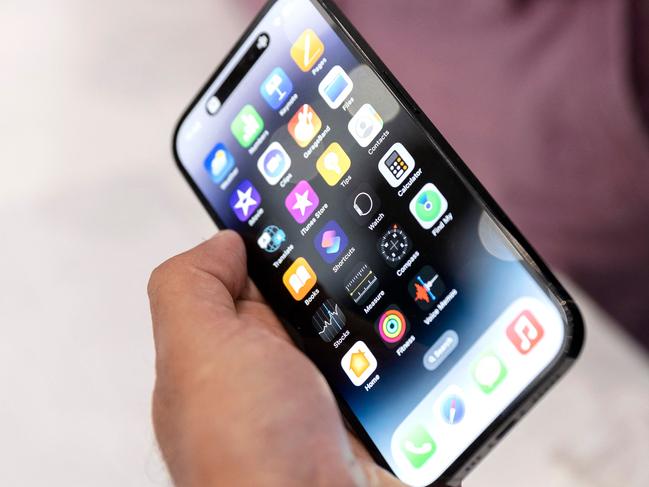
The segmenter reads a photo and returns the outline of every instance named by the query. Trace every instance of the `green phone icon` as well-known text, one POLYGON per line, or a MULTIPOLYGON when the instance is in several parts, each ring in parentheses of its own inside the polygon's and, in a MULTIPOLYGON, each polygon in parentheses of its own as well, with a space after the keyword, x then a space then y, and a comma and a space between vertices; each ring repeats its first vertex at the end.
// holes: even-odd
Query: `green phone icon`
POLYGON ((425 428, 421 425, 417 424, 408 430, 407 434, 403 435, 400 446, 402 451, 412 466, 417 469, 421 467, 432 457, 436 450, 436 445, 433 439, 425 428))
POLYGON ((264 129, 264 121, 252 105, 245 105, 235 118, 231 124, 231 130, 234 136, 242 147, 249 148, 264 129))

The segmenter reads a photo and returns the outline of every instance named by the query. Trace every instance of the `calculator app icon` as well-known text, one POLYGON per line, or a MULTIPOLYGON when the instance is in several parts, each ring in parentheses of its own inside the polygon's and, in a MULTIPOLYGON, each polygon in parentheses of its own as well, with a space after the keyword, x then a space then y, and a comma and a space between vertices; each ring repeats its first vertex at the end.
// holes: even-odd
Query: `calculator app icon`
POLYGON ((412 171, 415 165, 414 159, 401 143, 395 143, 380 160, 378 166, 379 170, 389 184, 395 188, 401 185, 412 171))

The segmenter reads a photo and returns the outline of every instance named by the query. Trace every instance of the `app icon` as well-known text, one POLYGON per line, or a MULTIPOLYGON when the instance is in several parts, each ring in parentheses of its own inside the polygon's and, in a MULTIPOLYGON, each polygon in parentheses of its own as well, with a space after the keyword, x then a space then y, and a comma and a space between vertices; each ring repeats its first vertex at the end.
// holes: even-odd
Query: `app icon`
POLYGON ((415 163, 414 159, 401 143, 395 143, 386 153, 381 159, 378 164, 378 168, 380 172, 391 186, 396 188, 403 183, 415 167, 415 163))
POLYGON ((453 385, 446 389, 442 395, 438 404, 439 412, 444 422, 450 425, 455 425, 463 420, 465 413, 465 403, 462 396, 463 395, 461 389, 457 386, 453 385))
POLYGON ((346 317, 338 305, 333 299, 327 299, 317 310, 312 319, 312 324, 321 339, 326 342, 331 342, 346 325, 346 317))
POLYGON ((291 166, 291 159, 279 142, 272 142, 258 159, 257 168, 269 184, 274 185, 278 183, 291 166))
POLYGON ((204 161, 204 167, 209 174, 213 182, 219 185, 235 167, 235 160, 224 144, 218 143, 207 155, 204 161))
POLYGON ((360 225, 364 225, 368 223, 380 208, 381 203, 379 198, 370 185, 366 183, 361 183, 355 190, 351 192, 349 197, 347 198, 346 205, 348 211, 356 222, 360 225))
POLYGON ((363 341, 357 341, 343 357, 341 360, 341 367, 355 386, 361 386, 377 368, 377 360, 363 341))
POLYGON ((339 144, 335 142, 330 145, 318 159, 316 165, 317 170, 329 186, 335 186, 349 169, 351 164, 351 160, 339 144))
POLYGON ((434 184, 428 182, 417 194, 411 201, 409 207, 410 211, 421 226, 425 229, 430 229, 443 215, 448 209, 448 202, 434 184))
POLYGON ((318 89, 319 93, 324 100, 328 104, 330 108, 335 109, 339 107, 349 95, 353 88, 353 83, 343 68, 337 65, 330 70, 320 83, 318 89))
POLYGON ((498 356, 492 352, 486 352, 475 362, 473 369, 473 377, 476 383, 485 394, 489 394, 495 390, 499 384, 503 381, 507 374, 507 370, 504 364, 498 356))
POLYGON ((344 286, 347 292, 356 304, 362 305, 379 289, 379 281, 377 276, 365 262, 361 262, 347 275, 344 282, 344 286))
POLYGON ((231 124, 231 130, 234 136, 242 147, 249 148, 264 129, 264 124, 263 120, 252 105, 246 105, 237 115, 231 124))
POLYGON ((320 202, 317 194, 306 180, 301 180, 285 199, 285 206, 295 221, 301 224, 307 220, 315 210, 320 202))
POLYGON ((415 277, 411 279, 408 285, 408 291, 411 296, 419 307, 424 310, 428 310, 435 306, 436 302, 438 301, 445 291, 446 287, 437 273, 431 266, 427 265, 419 270, 415 277))
POLYGON ((264 81, 260 88, 261 95, 272 109, 278 109, 287 100, 293 89, 293 86, 291 81, 286 74, 280 67, 276 67, 264 81))
POLYGON ((261 196, 249 180, 243 180, 232 193, 229 202, 231 208, 240 221, 245 222, 250 218, 256 209, 260 206, 261 200, 261 196))
POLYGON ((523 310, 516 318, 506 329, 507 336, 511 342, 521 354, 528 354, 542 338, 544 334, 544 330, 534 315, 528 310, 523 310))
POLYGON ((324 45, 315 32, 311 29, 306 29, 298 38, 291 48, 290 53, 293 60, 303 72, 309 71, 322 55, 324 52, 324 45))
POLYGON ((269 253, 276 252, 286 240, 286 235, 283 230, 275 225, 269 225, 262 232, 257 241, 259 247, 269 253))
POLYGON ((410 428, 402 437, 400 444, 401 451, 415 469, 419 469, 432 457, 436 450, 436 445, 433 439, 424 426, 417 424, 410 428))
POLYGON ((403 339, 409 330, 409 325, 407 320, 401 310, 396 305, 391 305, 382 313, 376 323, 375 330, 379 335, 385 344, 392 348, 403 339))
POLYGON ((304 148, 310 143, 320 130, 322 126, 322 122, 316 113, 310 105, 304 103, 298 110, 291 119, 288 124, 288 130, 295 141, 300 147, 304 148))
POLYGON ((299 257, 289 268, 283 275, 283 282, 285 286, 296 301, 302 300, 315 285, 317 281, 316 275, 308 263, 304 258, 299 257))
POLYGON ((346 248, 348 244, 348 238, 340 226, 335 220, 330 220, 314 238, 314 246, 325 262, 332 263, 339 257, 346 248))
POLYGON ((409 236, 403 231, 399 225, 394 224, 379 238, 377 246, 380 254, 389 266, 395 267, 399 264, 411 249, 411 241, 409 236))
POLYGON ((364 104, 348 123, 348 130, 361 147, 367 147, 381 130, 383 127, 383 120, 370 104, 364 104))

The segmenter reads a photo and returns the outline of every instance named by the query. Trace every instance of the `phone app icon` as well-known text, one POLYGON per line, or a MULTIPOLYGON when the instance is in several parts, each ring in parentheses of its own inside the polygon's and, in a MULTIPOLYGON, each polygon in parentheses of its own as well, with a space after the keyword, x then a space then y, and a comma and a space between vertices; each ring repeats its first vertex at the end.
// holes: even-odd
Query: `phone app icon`
POLYGON ((312 318, 312 324, 318 335, 324 342, 331 342, 344 328, 346 324, 346 317, 336 302, 332 299, 327 299, 318 309, 312 318))
POLYGON ((291 159, 279 142, 274 141, 270 144, 259 158, 257 165, 259 171, 267 182, 271 185, 276 185, 287 172, 291 165, 291 159))
POLYGON ((264 121, 252 105, 245 105, 235 118, 231 124, 231 132, 243 148, 249 148, 264 129, 264 121))
POLYGON ((506 334, 510 341, 520 353, 524 355, 530 352, 543 337, 544 331, 536 317, 528 310, 523 310, 506 329, 506 334))
POLYGON ((417 424, 409 429, 402 437, 400 444, 401 451, 415 470, 421 468, 434 454, 436 450, 436 444, 431 436, 423 425, 417 424))
POLYGON ((261 197, 259 193, 252 183, 248 180, 243 180, 232 193, 229 202, 231 208, 240 221, 245 222, 251 217, 254 212, 261 204, 261 197))
POLYGON ((285 206, 297 223, 302 224, 308 219, 315 210, 319 204, 319 198, 316 192, 307 181, 303 180, 298 182, 298 183, 285 199, 285 206))
POLYGON ((306 29, 298 38, 292 46, 290 52, 291 56, 294 61, 303 72, 308 72, 324 53, 324 45, 315 32, 311 29, 306 29))
POLYGON ((273 253, 277 251, 286 240, 286 233, 282 229, 275 225, 269 225, 262 232, 257 241, 259 247, 269 253, 273 253))
POLYGON ((328 104, 330 108, 335 109, 339 107, 350 94, 353 89, 353 82, 341 66, 336 65, 330 70, 320 83, 318 89, 319 93, 324 100, 328 104))
POLYGON ((314 238, 314 246, 324 261, 331 264, 337 259, 347 247, 349 241, 347 236, 337 222, 331 219, 314 238))
POLYGON ((310 143, 320 130, 322 126, 322 122, 312 107, 307 104, 303 104, 298 110, 291 119, 288 124, 288 131, 295 141, 301 148, 305 148, 310 143))
POLYGON ((409 252, 412 246, 410 237, 405 232, 398 224, 393 224, 379 239, 377 245, 379 253, 388 265, 392 267, 397 267, 398 265, 409 252))
POLYGON ((434 307, 440 298, 446 290, 446 287, 436 271, 430 265, 426 265, 420 269, 418 273, 411 279, 408 285, 408 292, 418 306, 423 310, 428 310, 434 307))
POLYGON ((377 360, 363 341, 357 341, 343 357, 340 362, 342 368, 355 386, 361 386, 377 368, 377 360))
POLYGON ((352 191, 346 201, 346 208, 357 224, 362 225, 367 224, 374 216, 380 208, 381 202, 377 194, 369 184, 365 183, 361 183, 354 191, 352 191))
POLYGON ((293 298, 297 301, 302 300, 315 285, 317 281, 317 276, 305 258, 299 257, 289 268, 283 275, 283 283, 293 298))
POLYGON ((386 345, 391 348, 397 345, 406 335, 409 330, 409 324, 403 312, 395 305, 391 305, 381 314, 376 323, 375 330, 386 345))
POLYGON ((373 107, 369 104, 364 104, 353 117, 348 124, 348 130, 361 147, 367 147, 383 128, 383 120, 373 107))
POLYGON ((486 394, 491 394, 505 378, 507 374, 507 370, 501 359, 494 353, 490 351, 483 354, 475 363, 473 367, 473 379, 482 391, 486 394))
POLYGON ((429 229, 434 226, 437 221, 444 215, 448 208, 448 202, 435 185, 427 182, 424 186, 411 201, 409 205, 410 212, 424 229, 429 229))
POLYGON ((215 184, 221 184, 225 179, 235 167, 235 159, 223 143, 218 143, 207 155, 204 161, 204 167, 215 184))
POLYGON ((402 184, 413 170, 415 166, 414 158, 411 155, 401 143, 395 143, 385 154, 378 163, 378 169, 390 186, 395 188, 402 184))
POLYGON ((440 397, 437 408, 441 417, 444 422, 450 425, 455 425, 461 422, 465 415, 466 408, 462 390, 457 386, 453 385, 448 387, 440 397))
POLYGON ((365 303, 379 288, 379 281, 377 276, 365 262, 361 262, 355 266, 353 270, 346 277, 344 281, 344 286, 346 291, 356 304, 361 305, 365 303))
POLYGON ((277 109, 284 104, 293 90, 293 84, 282 68, 276 67, 263 82, 260 87, 260 93, 264 99, 272 109, 277 109))
POLYGON ((349 169, 351 165, 351 161, 349 157, 338 143, 334 142, 328 147, 318 159, 316 165, 317 170, 329 186, 335 186, 349 169))

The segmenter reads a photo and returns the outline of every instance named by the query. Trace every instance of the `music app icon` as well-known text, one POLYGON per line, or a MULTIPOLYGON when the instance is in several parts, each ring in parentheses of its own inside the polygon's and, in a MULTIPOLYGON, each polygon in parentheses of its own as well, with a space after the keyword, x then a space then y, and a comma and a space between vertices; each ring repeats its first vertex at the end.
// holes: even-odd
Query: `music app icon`
POLYGON ((506 329, 507 336, 512 343, 521 354, 528 354, 542 338, 544 334, 543 328, 533 314, 528 310, 523 310, 506 329))

